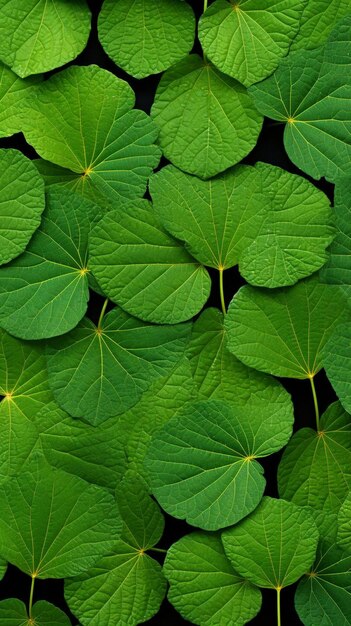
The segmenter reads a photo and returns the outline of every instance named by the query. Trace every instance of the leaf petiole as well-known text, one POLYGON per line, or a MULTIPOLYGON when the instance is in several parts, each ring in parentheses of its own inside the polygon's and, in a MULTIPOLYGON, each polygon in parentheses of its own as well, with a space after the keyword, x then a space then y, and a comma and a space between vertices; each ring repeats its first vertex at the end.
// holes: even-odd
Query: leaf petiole
POLYGON ((224 292, 223 273, 224 269, 225 268, 221 267, 219 269, 219 276, 220 296, 221 304, 223 315, 226 315, 226 309, 224 297, 224 292))
POLYGON ((168 550, 159 548, 151 547, 153 548, 149 548, 148 551, 150 551, 162 553, 166 554, 168 550))
POLYGON ((315 387, 314 382, 313 376, 308 377, 310 380, 313 398, 315 410, 316 422, 316 426, 318 432, 320 427, 319 422, 319 412, 318 401, 315 387))
POLYGON ((35 580, 36 576, 34 575, 32 575, 31 586, 30 592, 29 603, 28 612, 29 620, 32 620, 32 607, 33 603, 34 591, 35 580))
POLYGON ((207 9, 208 5, 208 0, 204 0, 204 6, 203 11, 204 13, 207 9))
POLYGON ((281 626, 281 606, 280 599, 281 587, 277 587, 276 589, 277 595, 277 626, 281 626))
POLYGON ((106 298, 102 307, 98 322, 98 326, 97 327, 98 331, 101 331, 101 327, 102 323, 106 310, 109 300, 110 299, 106 298))

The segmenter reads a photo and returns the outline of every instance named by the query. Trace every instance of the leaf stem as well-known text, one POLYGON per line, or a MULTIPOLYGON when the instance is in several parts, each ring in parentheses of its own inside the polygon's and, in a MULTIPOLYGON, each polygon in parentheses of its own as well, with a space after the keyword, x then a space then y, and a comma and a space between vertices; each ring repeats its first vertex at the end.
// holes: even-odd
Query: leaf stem
POLYGON ((226 315, 226 309, 224 297, 224 292, 223 273, 224 269, 225 268, 221 267, 219 269, 219 277, 220 295, 221 305, 223 314, 226 315))
POLYGON ((97 327, 100 332, 102 323, 105 313, 107 305, 110 299, 106 298, 102 307, 98 322, 98 326, 97 327))
POLYGON ((320 426, 319 421, 319 412, 318 401, 313 377, 311 376, 310 375, 310 380, 315 410, 316 424, 317 431, 319 431, 320 426))
POLYGON ((276 589, 277 595, 277 626, 281 626, 281 606, 280 599, 281 587, 277 587, 276 589))
POLYGON ((203 11, 204 13, 207 9, 208 5, 208 0, 204 0, 204 4, 203 11))
POLYGON ((149 548, 150 549, 147 551, 152 551, 161 553, 165 553, 166 555, 167 551, 166 549, 156 548, 149 548))
POLYGON ((31 585, 29 601, 29 606, 28 611, 29 619, 32 620, 32 607, 33 603, 34 591, 35 579, 36 577, 32 575, 31 585))

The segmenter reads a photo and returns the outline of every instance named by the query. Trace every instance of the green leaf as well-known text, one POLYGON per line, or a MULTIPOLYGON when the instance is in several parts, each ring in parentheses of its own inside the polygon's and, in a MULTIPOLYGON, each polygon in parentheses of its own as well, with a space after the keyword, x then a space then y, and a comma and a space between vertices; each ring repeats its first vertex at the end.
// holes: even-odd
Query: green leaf
POLYGON ((0 481, 7 477, 19 471, 37 442, 38 434, 34 421, 36 414, 48 403, 52 400, 52 394, 49 387, 46 365, 42 347, 38 344, 28 342, 24 343, 10 336, 4 331, 0 329, 0 394, 3 398, 0 403, 0 430, 2 434, 0 441, 0 481))
POLYGON ((317 624, 321 626, 350 626, 351 622, 350 616, 351 588, 351 558, 335 546, 323 542, 318 548, 316 560, 310 571, 299 583, 295 596, 295 608, 300 618, 305 626, 313 626, 317 624))
POLYGON ((351 331, 351 326, 349 322, 337 325, 326 344, 324 348, 323 362, 327 376, 336 392, 341 403, 346 411, 351 412, 351 384, 350 361, 351 331))
POLYGON ((152 210, 152 205, 143 199, 132 205, 106 214, 93 230, 90 240, 90 257, 89 264, 95 277, 106 295, 129 313, 146 321, 171 324, 187 320, 199 312, 209 296, 210 288, 210 279, 207 271, 190 256, 179 242, 166 233, 152 210))
POLYGON ((161 72, 186 56, 193 46, 195 31, 195 18, 191 7, 185 2, 178 0, 160 0, 156 3, 152 0, 143 0, 139 3, 132 0, 104 0, 98 23, 99 38, 104 49, 116 64, 135 77, 140 78, 161 72))
POLYGON ((347 178, 341 178, 335 186, 334 201, 334 208, 335 224, 337 229, 336 236, 329 249, 329 256, 328 261, 321 272, 321 276, 322 280, 332 284, 338 284, 346 286, 351 286, 351 229, 350 225, 351 213, 351 180, 347 178))
POLYGON ((317 274, 287 289, 281 289, 274 291, 258 290, 250 286, 243 286, 232 300, 224 323, 228 334, 228 349, 246 365, 274 375, 301 379, 314 377, 323 366, 323 349, 335 326, 348 315, 344 297, 336 286, 320 284, 317 274))
POLYGON ((235 523, 250 513, 258 504, 262 497, 265 485, 262 466, 254 459, 267 455, 281 448, 291 436, 292 418, 282 424, 273 416, 250 415, 249 420, 243 409, 235 410, 226 403, 212 400, 190 404, 168 421, 153 439, 145 459, 145 466, 150 478, 150 484, 153 493, 163 508, 172 515, 207 530, 216 530, 235 523))
POLYGON ((142 394, 157 377, 165 375, 181 357, 184 352, 190 329, 188 324, 173 326, 153 326, 131 317, 117 307, 103 318, 102 323, 96 326, 86 317, 71 333, 50 342, 47 349, 47 360, 50 384, 58 404, 73 417, 81 417, 93 425, 100 423, 110 417, 118 415, 127 410, 139 400, 142 394))
POLYGON ((12 149, 0 150, 0 191, 1 195, 0 204, 0 264, 6 263, 19 255, 26 247, 30 239, 40 223, 41 215, 45 207, 44 185, 41 177, 31 162, 21 152, 12 149))
POLYGON ((330 0, 326 3, 321 0, 308 0, 304 8, 301 19, 299 30, 291 45, 291 50, 302 49, 309 49, 317 47, 325 42, 338 21, 350 13, 350 5, 348 0, 330 0))
POLYGON ((202 264, 221 270, 229 268, 239 263, 240 271, 247 281, 255 285, 273 287, 291 284, 319 269, 327 259, 326 247, 331 243, 334 233, 331 223, 331 214, 328 198, 305 179, 265 163, 258 163, 255 167, 241 166, 209 181, 202 181, 169 166, 151 177, 150 190, 156 211, 164 227, 175 237, 185 242, 186 249, 202 264))
POLYGON ((32 620, 30 620, 27 614, 27 610, 25 604, 21 601, 17 599, 8 599, 0 602, 0 616, 2 626, 31 626, 33 623, 37 626, 72 626, 69 618, 59 609, 55 606, 45 601, 40 601, 34 604, 32 608, 32 620))
POLYGON ((318 540, 318 530, 311 514, 306 508, 299 507, 290 502, 264 497, 261 503, 252 514, 234 527, 223 532, 222 537, 224 548, 235 570, 249 581, 261 587, 280 589, 295 582, 305 573, 314 561, 318 540))
POLYGON ((278 475, 279 494, 282 498, 293 501, 297 505, 310 507, 315 511, 322 514, 318 519, 318 524, 321 535, 326 536, 333 531, 340 506, 351 487, 351 428, 350 417, 337 402, 330 406, 321 418, 319 432, 306 428, 300 429, 292 438, 288 444, 279 466, 278 475))
POLYGON ((298 30, 300 18, 304 5, 304 0, 251 0, 242 0, 238 2, 234 0, 218 0, 209 7, 200 20, 199 25, 199 38, 205 54, 214 64, 218 69, 248 86, 269 76, 276 68, 281 58, 287 54, 291 42, 298 30))
POLYGON ((76 174, 76 180, 70 184, 75 190, 95 201, 99 197, 104 207, 104 197, 119 203, 125 198, 135 198, 144 194, 148 177, 160 159, 160 150, 153 144, 157 137, 157 128, 150 118, 141 110, 132 110, 135 99, 133 91, 127 83, 101 68, 92 65, 85 67, 74 66, 57 73, 34 90, 23 112, 22 129, 27 140, 42 158, 64 168, 64 179, 67 185, 67 168, 76 174))
POLYGON ((155 502, 150 498, 139 480, 135 476, 128 477, 122 483, 117 495, 124 525, 124 529, 121 540, 116 542, 110 555, 103 558, 85 574, 65 582, 65 597, 70 608, 79 619, 83 626, 104 626, 111 622, 115 626, 135 626, 151 618, 158 610, 166 592, 166 585, 161 566, 147 554, 146 550, 151 550, 158 541, 163 531, 163 518, 155 502))
POLYGON ((120 439, 119 426, 116 420, 108 420, 97 428, 82 421, 74 419, 52 402, 39 411, 33 419, 37 427, 41 446, 45 456, 50 465, 60 468, 89 482, 114 491, 117 483, 121 480, 126 470, 126 458, 123 444, 120 439))
POLYGON ((338 530, 337 541, 341 548, 351 554, 351 492, 349 492, 340 509, 338 519, 338 530))
POLYGON ((334 181, 343 175, 349 175, 351 171, 351 146, 349 140, 351 129, 351 117, 347 103, 351 96, 350 70, 351 28, 351 17, 347 16, 331 34, 325 46, 312 51, 300 50, 292 53, 282 61, 273 75, 258 85, 252 86, 249 90, 256 106, 261 113, 280 122, 288 122, 284 131, 284 145, 289 157, 295 165, 314 178, 318 179, 324 176, 327 180, 334 181))
POLYGON ((0 138, 10 136, 21 131, 21 117, 20 112, 23 102, 27 98, 31 88, 38 83, 41 77, 32 77, 24 80, 20 78, 5 65, 0 62, 0 99, 1 103, 0 112, 0 138))
POLYGON ((58 2, 54 0, 0 0, 1 21, 0 26, 0 58, 16 72, 21 77, 48 71, 73 60, 84 48, 89 37, 91 16, 85 0, 75 0, 67 2, 58 2))
POLYGON ((89 297, 87 260, 88 252, 88 237, 92 220, 98 209, 93 204, 70 191, 57 188, 48 191, 47 204, 40 227, 31 240, 26 250, 23 254, 0 271, 0 323, 10 333, 24 339, 42 339, 63 334, 75 327, 85 314, 89 297))
POLYGON ((113 497, 105 490, 94 485, 90 485, 80 478, 52 468, 38 455, 33 456, 24 467, 19 475, 9 479, 0 487, 0 496, 2 504, 2 512, 0 520, 0 553, 11 563, 34 578, 59 578, 74 576, 88 569, 103 555, 109 551, 121 534, 121 522, 113 497))
POLYGON ((258 113, 244 87, 231 78, 223 74, 196 55, 191 55, 166 72, 160 82, 151 112, 153 118, 160 129, 159 141, 166 158, 182 170, 206 178, 212 177, 240 161, 252 150, 256 143, 262 126, 262 116, 258 113))
POLYGON ((225 553, 219 536, 199 532, 195 532, 184 537, 171 546, 168 551, 164 566, 164 573, 170 584, 168 599, 184 618, 200 626, 217 626, 221 624, 233 624, 241 626, 251 620, 259 612, 261 605, 261 592, 234 572, 225 553))

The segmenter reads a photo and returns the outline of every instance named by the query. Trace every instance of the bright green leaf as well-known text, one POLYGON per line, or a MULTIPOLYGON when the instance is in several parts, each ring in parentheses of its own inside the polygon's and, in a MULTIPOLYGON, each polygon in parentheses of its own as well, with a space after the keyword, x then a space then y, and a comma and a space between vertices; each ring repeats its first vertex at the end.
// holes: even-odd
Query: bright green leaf
POLYGON ((5 65, 0 62, 0 100, 1 104, 0 109, 0 138, 10 136, 21 131, 21 119, 20 110, 23 102, 28 96, 30 90, 34 85, 38 83, 41 77, 34 77, 26 79, 21 79, 5 65))
POLYGON ((261 592, 234 572, 229 561, 224 552, 219 536, 196 532, 184 537, 171 546, 168 551, 164 566, 164 573, 170 584, 168 599, 184 618, 200 626, 218 626, 222 624, 235 624, 235 626, 242 626, 252 619, 258 612, 261 606, 261 592))
POLYGON ((256 143, 262 124, 262 116, 258 113, 244 87, 231 78, 221 73, 197 55, 191 55, 166 72, 159 83, 151 113, 160 130, 159 142, 166 158, 182 170, 206 178, 212 177, 240 161, 252 150, 256 143))
POLYGON ((93 425, 100 423, 108 418, 122 413, 134 405, 157 377, 165 375, 181 357, 184 352, 190 329, 188 324, 172 326, 153 326, 131 317, 117 307, 103 318, 102 323, 96 326, 86 317, 71 333, 50 342, 47 349, 47 359, 50 384, 58 404, 73 417, 81 417, 93 425))
POLYGON ((74 576, 88 569, 103 555, 108 552, 119 538, 121 531, 121 521, 112 496, 105 490, 94 485, 90 485, 80 478, 50 467, 43 459, 36 455, 27 462, 19 475, 9 479, 0 487, 2 510, 0 521, 0 553, 11 563, 32 577, 45 578, 59 578, 74 576))
POLYGON ((41 215, 45 207, 44 182, 33 165, 20 151, 10 149, 0 150, 0 264, 6 263, 19 255, 26 247, 33 234, 40 224, 41 215))
POLYGON ((291 45, 291 50, 316 48, 325 42, 338 21, 350 13, 350 5, 349 0, 329 0, 327 3, 322 0, 309 0, 305 4, 301 19, 299 30, 291 45))
POLYGON ((332 333, 335 326, 347 316, 344 297, 336 286, 321 284, 316 275, 288 288, 274 291, 258 290, 250 286, 243 286, 232 300, 225 322, 225 326, 228 333, 228 349, 246 365, 274 375, 301 379, 313 377, 323 366, 323 349, 328 338, 332 333))
POLYGON ((298 30, 302 10, 304 6, 304 0, 239 0, 229 0, 216 0, 209 8, 201 18, 199 24, 199 38, 205 54, 214 64, 220 70, 248 86, 269 76, 276 68, 281 58, 287 54, 291 42, 298 30))
POLYGON ((351 554, 351 492, 349 492, 340 509, 338 519, 338 530, 337 541, 341 548, 351 554))
POLYGON ((335 186, 334 201, 334 212, 337 231, 336 236, 330 247, 328 261, 321 273, 322 280, 333 284, 339 284, 349 287, 351 284, 351 185, 351 179, 345 178, 341 178, 335 186))
POLYGON ((193 46, 195 31, 195 20, 193 12, 188 4, 179 0, 143 0, 139 2, 132 0, 104 0, 98 23, 99 38, 105 50, 115 63, 137 79, 161 72, 186 56, 193 46))
POLYGON ((103 205, 105 196, 119 203, 125 198, 135 198, 144 194, 148 177, 160 159, 160 150, 153 144, 157 137, 157 127, 143 111, 132 109, 135 100, 133 91, 127 83, 101 68, 92 65, 85 67, 72 66, 54 75, 34 90, 23 113, 22 128, 27 140, 42 158, 64 168, 64 181, 67 185, 67 168, 76 174, 76 181, 69 183, 77 191, 95 201, 100 196, 103 205))
POLYGON ((40 601, 34 604, 32 608, 32 620, 29 619, 26 606, 23 602, 17 599, 8 599, 0 602, 0 617, 2 626, 30 626, 34 623, 37 626, 72 626, 69 618, 59 609, 55 606, 45 601, 40 601))
POLYGON ((323 361, 327 376, 335 390, 341 403, 347 412, 351 413, 351 378, 350 365, 351 327, 350 323, 342 323, 335 328, 324 348, 324 356, 323 361))
POLYGON ((48 71, 64 64, 74 59, 84 48, 87 42, 90 30, 90 13, 85 0, 71 0, 67 2, 59 2, 55 0, 0 0, 1 21, 0 26, 0 58, 16 72, 21 77, 48 71))
POLYGON ((310 571, 299 583, 295 596, 295 607, 300 618, 305 626, 351 626, 350 612, 351 594, 351 556, 348 556, 335 546, 323 542, 318 548, 316 560, 310 571))
POLYGON ((216 530, 235 523, 250 513, 258 504, 262 496, 265 485, 262 466, 254 459, 267 455, 283 446, 290 437, 292 428, 292 418, 282 425, 270 416, 266 417, 259 415, 247 417, 244 409, 233 409, 226 403, 212 400, 190 404, 168 421, 153 439, 145 459, 145 466, 149 476, 152 492, 165 510, 172 515, 207 530, 216 530))
POLYGON ((234 527, 223 532, 222 539, 225 550, 235 570, 249 581, 261 587, 280 589, 295 582, 305 573, 314 561, 319 537, 316 525, 310 512, 304 508, 287 501, 264 497, 261 503, 252 514, 234 527))
POLYGON ((79 195, 56 187, 48 192, 47 206, 40 227, 31 240, 25 252, 0 271, 0 323, 8 332, 25 339, 40 339, 63 334, 75 327, 85 314, 89 297, 87 260, 88 252, 88 237, 93 216, 97 213, 97 208, 79 195))
POLYGON ((130 206, 106 214, 93 230, 90 240, 90 257, 89 264, 99 284, 108 297, 132 315, 147 321, 159 323, 176 323, 190 319, 200 310, 207 300, 210 290, 210 279, 207 271, 190 256, 179 242, 166 233, 152 210, 152 205, 143 199, 130 206))

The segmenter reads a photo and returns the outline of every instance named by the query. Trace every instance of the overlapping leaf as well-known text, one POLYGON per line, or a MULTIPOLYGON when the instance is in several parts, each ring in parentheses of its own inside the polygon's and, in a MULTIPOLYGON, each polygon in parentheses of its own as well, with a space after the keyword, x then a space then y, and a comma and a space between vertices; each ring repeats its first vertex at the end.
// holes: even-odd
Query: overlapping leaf
POLYGON ((206 270, 190 256, 180 243, 167 234, 152 210, 152 206, 144 199, 127 207, 107 213, 93 230, 90 240, 90 258, 89 263, 95 277, 106 295, 129 313, 144 320, 159 323, 177 323, 189 319, 200 310, 208 298, 210 289, 210 279, 206 270))
POLYGON ((68 184, 78 191, 94 200, 98 199, 104 204, 109 197, 115 202, 125 198, 135 198, 143 195, 148 177, 160 159, 160 150, 153 144, 157 137, 157 128, 150 118, 140 110, 132 110, 135 101, 134 94, 129 84, 98 66, 91 65, 86 67, 74 66, 56 74, 36 88, 23 111, 22 128, 27 140, 42 158, 63 168, 62 183, 67 184, 67 168, 76 174, 76 180, 68 184))
POLYGON ((314 626, 319 623, 325 626, 350 626, 351 622, 350 616, 351 588, 351 556, 336 547, 323 541, 318 547, 316 560, 310 570, 299 583, 295 596, 295 607, 300 618, 305 626, 314 626))
POLYGON ((39 82, 40 77, 33 77, 26 79, 21 79, 5 65, 0 62, 0 138, 9 136, 21 131, 21 116, 20 112, 23 101, 27 98, 30 89, 39 82))
POLYGON ((242 0, 238 1, 234 0, 216 0, 203 15, 199 23, 199 37, 205 54, 214 64, 220 70, 248 86, 269 76, 276 68, 281 58, 287 54, 291 42, 298 31, 301 15, 304 5, 304 0, 242 0))
POLYGON ((98 23, 99 38, 105 50, 117 65, 137 78, 142 78, 149 75, 161 72, 186 56, 193 46, 195 30, 195 18, 192 10, 186 2, 178 0, 159 0, 155 4, 154 0, 143 0, 139 2, 132 0, 104 0, 98 23))
POLYGON ((203 178, 208 178, 223 171, 238 162, 250 152, 255 145, 262 125, 262 117, 253 105, 244 87, 231 78, 221 73, 207 62, 196 55, 191 55, 166 72, 159 83, 151 113, 160 130, 159 142, 166 157, 175 165, 185 171, 203 178))
POLYGON ((326 3, 321 0, 308 0, 303 11, 298 32, 291 45, 291 50, 300 49, 309 49, 317 47, 325 42, 338 21, 350 13, 350 5, 348 0, 331 0, 326 3))
POLYGON ((328 262, 321 272, 322 279, 329 283, 342 285, 348 288, 351 284, 351 229, 350 225, 351 211, 351 179, 343 178, 335 184, 334 203, 334 211, 336 227, 337 227, 336 236, 329 250, 330 254, 328 262))
POLYGON ((121 540, 116 542, 111 553, 99 561, 94 567, 84 574, 65 583, 65 596, 70 608, 79 619, 83 626, 104 626, 111 621, 116 626, 134 626, 149 619, 157 612, 166 592, 166 585, 161 566, 145 552, 154 547, 162 535, 164 523, 163 518, 156 504, 148 495, 139 479, 134 474, 127 476, 119 488, 117 494, 124 526, 121 540))
POLYGON ((149 476, 152 492, 165 510, 175 517, 186 519, 189 523, 207 530, 215 530, 234 524, 251 512, 258 504, 263 494, 265 484, 262 467, 255 459, 269 454, 281 448, 290 438, 292 427, 291 417, 282 422, 259 414, 247 416, 244 410, 235 410, 226 403, 212 400, 188 405, 174 417, 169 420, 153 439, 145 459, 145 466, 149 476))
POLYGON ((66 576, 73 576, 88 569, 103 555, 109 551, 120 536, 121 522, 113 497, 105 490, 94 485, 90 485, 80 478, 50 467, 37 453, 27 462, 19 475, 9 479, 0 487, 2 510, 0 521, 0 553, 11 563, 34 578, 62 578, 66 576))
POLYGON ((276 291, 258 290, 250 286, 243 286, 233 299, 229 308, 225 326, 228 333, 228 349, 245 364, 271 374, 301 379, 313 377, 323 367, 323 355, 325 343, 338 323, 349 316, 344 296, 336 286, 320 284, 317 274, 287 289, 281 289, 276 291))
POLYGON ((41 215, 45 207, 44 184, 42 179, 29 159, 17 150, 0 150, 0 264, 6 263, 19 255, 24 250, 33 234, 40 224, 41 215))
POLYGON ((150 179, 150 190, 156 211, 164 226, 172 235, 185 242, 185 246, 196 259, 203 264, 223 271, 239 263, 241 274, 252 284, 261 286, 274 287, 291 284, 319 269, 327 259, 326 247, 331 243, 334 233, 331 223, 331 213, 327 197, 304 179, 268 164, 258 163, 255 167, 241 166, 209 181, 203 181, 182 172, 171 166, 164 168, 150 179))
POLYGON ((351 378, 350 365, 351 327, 350 322, 337 325, 324 348, 324 366, 328 377, 336 392, 341 403, 347 412, 351 413, 351 378))
POLYGON ((351 491, 350 491, 344 501, 340 509, 338 517, 338 530, 337 539, 339 546, 350 554, 351 552, 351 491))
POLYGON ((226 553, 236 571, 252 583, 265 588, 274 588, 278 590, 295 582, 305 573, 314 561, 319 536, 316 524, 307 508, 299 507, 290 502, 265 497, 253 513, 234 527, 223 532, 222 539, 226 553))
POLYGON ((135 404, 154 379, 167 373, 181 357, 184 352, 190 329, 188 324, 173 326, 155 326, 136 320, 117 307, 104 317, 101 323, 96 326, 86 317, 72 332, 49 343, 47 351, 47 359, 50 384, 59 405, 74 417, 81 417, 95 425, 113 416, 119 415, 135 404))
POLYGON ((197 532, 184 537, 171 546, 168 551, 164 566, 164 573, 170 584, 168 599, 184 618, 200 626, 216 626, 220 624, 233 624, 241 626, 251 620, 259 611, 261 604, 261 594, 258 589, 236 574, 224 552, 220 538, 216 535, 197 532))
POLYGON ((0 0, 1 21, 0 26, 0 58, 16 72, 21 77, 47 71, 60 66, 74 59, 84 48, 88 39, 90 28, 90 13, 85 0, 71 0, 67 2, 57 2, 57 0, 0 0))
POLYGON ((23 602, 17 599, 8 599, 0 602, 0 616, 2 626, 31 626, 33 623, 37 626, 70 626, 71 622, 64 612, 55 606, 45 601, 40 601, 35 603, 32 608, 32 619, 28 617, 26 606, 23 602))

